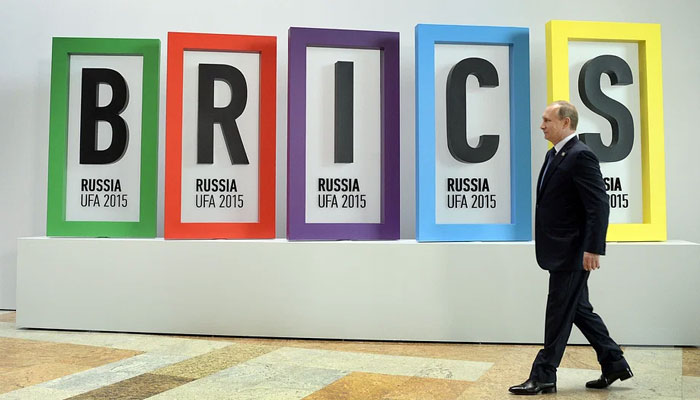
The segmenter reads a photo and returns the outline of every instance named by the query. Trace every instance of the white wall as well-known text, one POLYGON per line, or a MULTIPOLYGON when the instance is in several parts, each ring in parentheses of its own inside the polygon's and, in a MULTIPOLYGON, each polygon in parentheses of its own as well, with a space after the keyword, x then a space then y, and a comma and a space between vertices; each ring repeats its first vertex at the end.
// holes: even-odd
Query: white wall
POLYGON ((537 127, 546 99, 546 71, 544 25, 550 19, 588 20, 661 23, 662 31, 665 113, 668 238, 700 242, 700 210, 696 205, 700 192, 700 168, 692 149, 700 146, 700 138, 694 131, 694 114, 700 107, 697 91, 700 87, 698 45, 692 38, 700 38, 700 2, 693 0, 665 2, 650 0, 590 0, 578 3, 555 0, 528 2, 516 0, 494 0, 486 2, 450 1, 437 2, 385 0, 326 1, 316 0, 162 1, 70 1, 50 2, 23 0, 4 0, 0 6, 0 191, 0 308, 15 308, 16 237, 45 235, 51 45, 52 36, 160 38, 161 43, 159 223, 158 232, 162 237, 165 92, 167 31, 270 35, 278 36, 277 129, 277 231, 280 238, 285 232, 286 165, 287 28, 296 26, 397 31, 401 33, 401 189, 402 195, 401 238, 413 238, 415 226, 414 171, 414 26, 418 23, 513 26, 530 27, 532 121, 533 125, 533 182, 547 147, 537 127))

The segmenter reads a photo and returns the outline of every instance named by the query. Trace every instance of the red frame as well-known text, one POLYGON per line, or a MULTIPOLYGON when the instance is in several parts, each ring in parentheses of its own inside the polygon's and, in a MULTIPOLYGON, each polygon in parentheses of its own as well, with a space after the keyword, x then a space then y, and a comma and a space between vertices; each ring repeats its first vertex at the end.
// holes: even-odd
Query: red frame
POLYGON ((276 37, 266 36, 233 35, 168 32, 166 138, 164 238, 169 239, 195 239, 218 238, 238 239, 247 238, 275 238, 276 123, 276 37), (185 52, 194 50, 240 52, 254 52, 260 54, 260 87, 259 198, 258 223, 232 223, 222 222, 182 223, 181 218, 182 138, 183 57, 185 52))

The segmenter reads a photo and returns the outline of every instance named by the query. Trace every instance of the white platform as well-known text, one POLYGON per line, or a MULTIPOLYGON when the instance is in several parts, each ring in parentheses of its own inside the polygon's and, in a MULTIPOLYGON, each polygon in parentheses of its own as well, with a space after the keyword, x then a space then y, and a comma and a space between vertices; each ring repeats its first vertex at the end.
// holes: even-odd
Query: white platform
MULTIPOLYGON (((542 343, 548 273, 536 266, 533 243, 417 243, 413 241, 381 242, 288 242, 284 240, 260 241, 176 241, 129 239, 20 238, 18 242, 17 327, 61 329, 243 336, 394 340, 523 343, 542 343)), ((602 268, 592 273, 589 283, 592 302, 619 344, 638 345, 700 345, 700 244, 674 241, 661 243, 608 243, 608 255, 602 259, 602 268)), ((586 343, 583 337, 576 329, 569 343, 586 343)))

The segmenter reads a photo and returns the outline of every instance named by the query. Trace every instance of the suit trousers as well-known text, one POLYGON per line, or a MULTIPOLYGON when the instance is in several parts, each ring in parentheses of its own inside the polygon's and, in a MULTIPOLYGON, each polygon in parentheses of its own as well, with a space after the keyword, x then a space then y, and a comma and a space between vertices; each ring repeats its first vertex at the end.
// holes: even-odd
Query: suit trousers
POLYGON ((530 378, 540 382, 551 383, 556 382, 556 371, 562 359, 573 324, 577 326, 596 351, 598 361, 601 365, 603 373, 619 370, 627 366, 619 346, 614 342, 601 318, 593 312, 593 308, 589 300, 587 282, 590 271, 574 271, 550 272, 549 287, 546 308, 544 347, 537 355, 531 369, 530 378))

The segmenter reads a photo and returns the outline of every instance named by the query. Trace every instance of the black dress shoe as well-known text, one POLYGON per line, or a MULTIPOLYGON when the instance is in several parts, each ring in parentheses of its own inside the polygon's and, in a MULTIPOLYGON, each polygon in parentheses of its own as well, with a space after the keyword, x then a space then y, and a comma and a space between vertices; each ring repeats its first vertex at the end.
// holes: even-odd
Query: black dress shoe
POLYGON ((529 379, 523 383, 519 385, 513 386, 509 388, 510 392, 517 395, 535 395, 541 393, 545 394, 550 393, 556 393, 556 383, 547 383, 537 382, 531 379, 529 379))
POLYGON ((607 387, 619 378, 622 381, 633 377, 633 373, 629 367, 622 370, 612 372, 608 374, 602 374, 600 378, 596 380, 590 381, 586 383, 586 387, 596 389, 602 389, 607 387))

